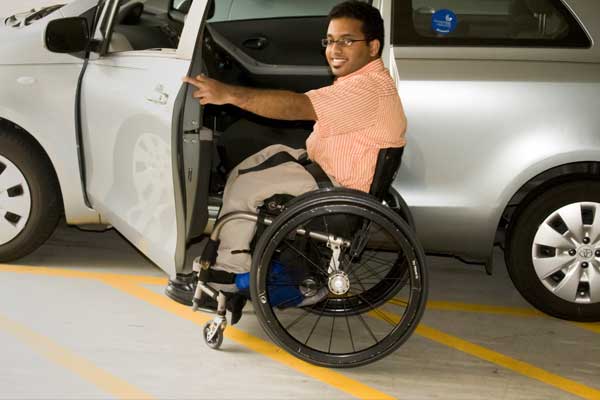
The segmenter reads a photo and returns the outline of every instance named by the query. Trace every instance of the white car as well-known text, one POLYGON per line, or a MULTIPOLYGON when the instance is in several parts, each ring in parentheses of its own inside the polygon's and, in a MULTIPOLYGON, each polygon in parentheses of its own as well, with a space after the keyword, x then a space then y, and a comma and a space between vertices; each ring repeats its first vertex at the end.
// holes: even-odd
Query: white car
MULTIPOLYGON (((202 72, 229 83, 306 91, 332 82, 319 42, 326 30, 326 14, 338 0, 215 0, 157 0, 75 0, 69 3, 0 19, 0 262, 26 255, 48 239, 63 211, 68 224, 94 228, 113 226, 172 277, 190 265, 185 252, 210 226, 218 211, 225 173, 247 155, 275 142, 302 147, 312 124, 265 120, 231 107, 200 107, 180 78, 202 72)), ((533 305, 554 316, 582 320, 600 320, 600 112, 600 67, 598 2, 594 0, 417 0, 405 1, 374 0, 371 4, 380 9, 387 28, 384 60, 395 79, 409 120, 408 147, 394 187, 408 203, 420 241, 429 253, 451 255, 493 269, 492 249, 496 243, 504 247, 509 271, 517 288, 533 305)))

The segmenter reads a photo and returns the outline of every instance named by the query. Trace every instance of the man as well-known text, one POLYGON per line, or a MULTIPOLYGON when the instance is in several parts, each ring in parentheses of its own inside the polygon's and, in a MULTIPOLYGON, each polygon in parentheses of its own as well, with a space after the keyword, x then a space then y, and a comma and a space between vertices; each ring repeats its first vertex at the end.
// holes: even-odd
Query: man
MULTIPOLYGON (((203 76, 183 80, 197 88, 194 95, 202 105, 211 104, 220 105, 231 104, 264 117, 285 120, 316 120, 313 131, 306 143, 309 159, 321 167, 334 184, 368 192, 372 182, 379 149, 405 146, 406 118, 394 83, 381 58, 384 36, 383 20, 377 9, 363 2, 348 1, 334 7, 330 13, 327 38, 323 40, 327 61, 336 80, 333 85, 302 94, 278 90, 264 90, 228 85, 203 76)), ((265 199, 278 193, 296 196, 318 188, 315 180, 297 160, 304 156, 304 150, 296 150, 280 145, 273 145, 246 159, 231 172, 224 193, 221 215, 235 211, 255 211, 265 199), (273 162, 283 152, 287 153, 283 163, 273 162)), ((238 274, 248 272, 251 266, 250 243, 255 227, 254 223, 237 219, 225 225, 222 231, 215 269, 238 274)), ((180 277, 168 283, 166 294, 178 302, 191 305, 193 282, 180 277)), ((228 289, 235 291, 235 286, 231 285, 228 289)))

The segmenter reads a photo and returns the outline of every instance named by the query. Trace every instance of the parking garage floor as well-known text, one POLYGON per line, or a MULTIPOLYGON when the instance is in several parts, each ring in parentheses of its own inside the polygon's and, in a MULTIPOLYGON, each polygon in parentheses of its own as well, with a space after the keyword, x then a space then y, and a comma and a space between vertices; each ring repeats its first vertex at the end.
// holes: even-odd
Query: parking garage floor
POLYGON ((430 276, 430 299, 426 313, 414 336, 395 353, 374 364, 350 370, 332 370, 316 367, 298 360, 273 345, 263 332, 249 305, 240 324, 227 328, 225 342, 219 352, 205 346, 201 333, 202 325, 211 318, 210 314, 196 313, 171 301, 162 294, 166 276, 115 232, 91 233, 62 225, 46 245, 18 263, 0 266, 0 399, 143 399, 284 399, 393 399, 600 399, 600 324, 580 324, 555 319, 541 314, 527 304, 512 286, 498 251, 495 275, 488 277, 482 269, 444 258, 429 258, 430 276))

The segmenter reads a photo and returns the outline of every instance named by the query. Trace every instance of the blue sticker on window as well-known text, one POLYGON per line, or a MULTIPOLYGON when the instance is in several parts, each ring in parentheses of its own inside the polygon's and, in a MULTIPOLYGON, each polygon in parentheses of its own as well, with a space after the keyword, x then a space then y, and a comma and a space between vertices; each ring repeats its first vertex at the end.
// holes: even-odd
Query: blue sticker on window
POLYGON ((450 10, 446 9, 442 9, 435 12, 432 17, 432 29, 436 32, 442 34, 448 34, 452 32, 456 29, 458 23, 456 14, 450 10))

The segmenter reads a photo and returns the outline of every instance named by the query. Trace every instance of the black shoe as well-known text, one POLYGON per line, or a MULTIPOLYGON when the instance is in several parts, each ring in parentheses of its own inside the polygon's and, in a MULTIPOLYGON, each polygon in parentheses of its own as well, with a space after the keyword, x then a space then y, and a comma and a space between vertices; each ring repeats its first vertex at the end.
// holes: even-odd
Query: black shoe
MULTIPOLYGON (((192 306, 197 282, 195 274, 184 275, 178 274, 175 279, 170 279, 164 293, 174 301, 187 306, 192 306)), ((247 301, 247 297, 239 293, 226 293, 227 300, 226 309, 231 312, 231 321, 232 325, 236 324, 241 318, 243 309, 247 301)), ((207 295, 203 295, 198 306, 200 310, 213 313, 217 311, 218 302, 207 295)))
POLYGON ((195 274, 186 274, 188 275, 178 274, 175 279, 169 279, 168 284, 165 290, 165 294, 174 301, 187 306, 192 306, 192 302, 196 286, 197 280, 195 274))
MULTIPOLYGON (((168 297, 177 302, 184 305, 189 306, 193 306, 193 296, 194 296, 197 283, 197 279, 195 274, 187 274, 189 275, 178 274, 175 279, 170 279, 166 288, 165 293, 168 297)), ((217 301, 206 295, 203 295, 200 301, 197 305, 199 310, 213 313, 217 311, 217 301)))

